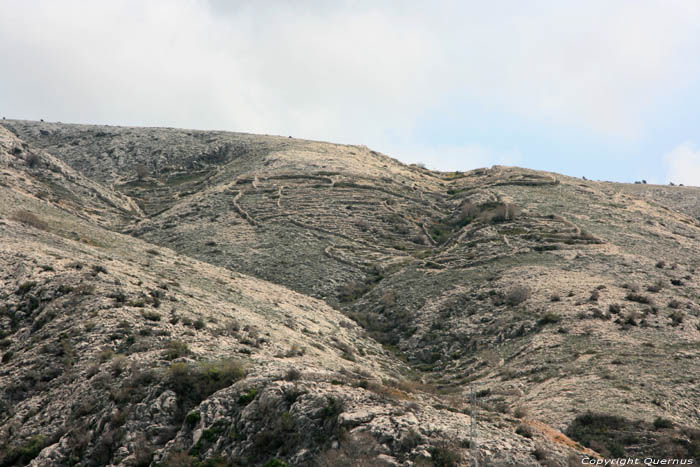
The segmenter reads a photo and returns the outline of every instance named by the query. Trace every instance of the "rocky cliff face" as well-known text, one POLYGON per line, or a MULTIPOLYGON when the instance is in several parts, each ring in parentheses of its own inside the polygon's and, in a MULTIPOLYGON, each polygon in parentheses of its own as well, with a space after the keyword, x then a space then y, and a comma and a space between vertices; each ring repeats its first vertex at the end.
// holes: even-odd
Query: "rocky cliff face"
POLYGON ((700 189, 603 183, 517 168, 497 167, 461 173, 439 173, 402 163, 363 147, 246 134, 78 125, 2 120, 0 128, 0 353, 0 465, 462 465, 469 465, 472 422, 477 434, 477 450, 483 465, 579 465, 582 456, 657 456, 700 460, 699 406, 700 312, 698 274, 700 266, 700 189))

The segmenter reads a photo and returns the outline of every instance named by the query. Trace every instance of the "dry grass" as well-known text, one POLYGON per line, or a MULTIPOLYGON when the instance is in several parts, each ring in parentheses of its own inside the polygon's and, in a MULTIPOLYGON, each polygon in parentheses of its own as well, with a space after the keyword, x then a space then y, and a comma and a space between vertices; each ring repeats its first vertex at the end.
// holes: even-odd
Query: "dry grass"
POLYGON ((10 217, 11 219, 26 225, 42 230, 48 230, 48 224, 33 213, 27 210, 16 210, 10 217))

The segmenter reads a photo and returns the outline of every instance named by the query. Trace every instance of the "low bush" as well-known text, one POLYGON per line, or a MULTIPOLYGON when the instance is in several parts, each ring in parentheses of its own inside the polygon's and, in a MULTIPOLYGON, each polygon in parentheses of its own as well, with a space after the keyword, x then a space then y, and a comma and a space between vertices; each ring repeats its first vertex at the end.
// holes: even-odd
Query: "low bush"
POLYGON ((197 404, 213 393, 230 385, 245 376, 244 366, 239 361, 232 359, 223 359, 215 361, 200 362, 196 364, 174 363, 169 368, 166 380, 167 386, 171 389, 184 401, 197 404))
POLYGON ((625 430, 631 429, 631 422, 624 418, 619 416, 603 414, 597 414, 589 412, 579 416, 574 419, 569 426, 566 431, 567 436, 585 446, 596 450, 602 455, 606 457, 622 457, 626 454, 619 438, 624 435, 625 430))
POLYGON ((39 155, 35 153, 28 153, 25 157, 24 159, 27 166, 31 168, 35 167, 39 165, 41 161, 41 159, 39 155))
POLYGON ((145 310, 141 312, 142 316, 147 320, 157 322, 161 320, 161 315, 158 313, 154 311, 150 310, 145 310))
POLYGON ((513 414, 515 418, 521 419, 527 417, 529 410, 524 406, 519 406, 514 409, 513 414))
POLYGON ((26 225, 42 230, 48 230, 48 224, 44 221, 31 212, 26 210, 18 210, 13 213, 10 217, 11 219, 26 225))
POLYGON ((238 400, 238 404, 243 406, 247 405, 252 402, 255 398, 257 394, 257 390, 253 388, 251 388, 248 392, 240 395, 238 400))
POLYGON ((4 456, 0 457, 0 466, 5 467, 20 465, 28 465, 34 458, 38 456, 41 451, 46 445, 46 438, 42 435, 34 435, 18 446, 10 447, 6 452, 4 456))
POLYGON ((635 293, 630 293, 625 296, 626 300, 644 304, 651 304, 654 302, 653 301, 650 297, 643 295, 635 293))
POLYGON ((288 464, 282 460, 281 460, 277 458, 274 458, 269 460, 263 464, 263 467, 288 467, 288 464))
POLYGON ((358 299, 368 292, 370 288, 368 284, 360 282, 354 282, 356 283, 347 284, 340 287, 337 294, 338 300, 342 303, 347 303, 352 302, 358 299))
POLYGON ((185 422, 191 427, 195 426, 201 419, 201 415, 199 411, 192 411, 187 414, 185 418, 185 422))
POLYGON ((528 425, 520 424, 517 428, 515 432, 517 434, 524 437, 528 438, 532 438, 533 434, 531 429, 528 425))
POLYGON ((288 358, 300 356, 304 355, 306 351, 306 349, 298 344, 297 345, 296 343, 291 346, 290 347, 284 356, 288 358))
POLYGON ((665 418, 659 417, 657 417, 654 421, 654 427, 657 429, 665 429, 672 428, 674 423, 670 420, 665 418))
POLYGON ((460 454, 448 445, 440 445, 429 448, 428 450, 431 456, 432 465, 435 467, 458 467, 461 463, 462 459, 460 454))
POLYGON ((684 314, 679 310, 674 310, 669 316, 669 317, 672 321, 672 326, 677 326, 683 323, 684 318, 684 314))
POLYGON ((206 326, 206 324, 203 318, 199 317, 198 319, 194 321, 193 326, 196 330, 200 330, 205 328, 206 326))
POLYGON ((561 321, 561 316, 557 314, 552 312, 549 312, 544 315, 538 320, 538 324, 543 326, 549 324, 553 324, 557 323, 561 321))
POLYGON ((191 352, 187 344, 181 341, 177 340, 170 340, 166 345, 163 354, 165 359, 172 360, 189 355, 191 352))
POLYGON ((506 292, 505 300, 508 305, 513 306, 517 305, 525 301, 530 298, 531 294, 531 290, 526 286, 520 286, 522 285, 513 287, 506 292))

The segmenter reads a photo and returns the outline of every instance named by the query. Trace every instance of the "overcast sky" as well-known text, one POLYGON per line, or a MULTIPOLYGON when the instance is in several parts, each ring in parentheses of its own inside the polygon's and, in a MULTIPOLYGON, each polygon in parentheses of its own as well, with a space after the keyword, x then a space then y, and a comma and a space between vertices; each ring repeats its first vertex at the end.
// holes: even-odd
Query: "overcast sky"
POLYGON ((422 162, 435 170, 464 170, 496 164, 516 165, 605 180, 700 184, 700 4, 697 0, 471 1, 400 2, 167 0, 129 1, 0 0, 0 115, 11 118, 69 122, 196 128, 288 135, 310 139, 366 145, 406 162, 422 162))

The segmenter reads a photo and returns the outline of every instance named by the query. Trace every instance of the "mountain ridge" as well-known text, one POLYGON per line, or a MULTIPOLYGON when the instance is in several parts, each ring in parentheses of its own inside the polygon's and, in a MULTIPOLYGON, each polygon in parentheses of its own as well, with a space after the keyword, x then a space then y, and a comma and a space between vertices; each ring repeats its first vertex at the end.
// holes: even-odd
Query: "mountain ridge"
MULTIPOLYGON (((23 379, 18 360, 33 355, 15 336, 50 339, 39 325, 54 299, 31 298, 35 287, 50 287, 55 271, 40 271, 38 263, 58 269, 40 251, 54 244, 53 254, 79 250, 94 270, 62 268, 91 283, 106 274, 98 270, 107 253, 118 262, 104 269, 151 277, 144 287, 134 276, 122 292, 98 283, 88 297, 126 294, 106 301, 133 329, 108 344, 104 332, 62 337, 56 343, 84 339, 113 353, 97 370, 124 384, 139 368, 114 375, 112 358, 144 361, 157 375, 147 385, 151 404, 175 396, 175 406, 190 407, 194 401, 173 388, 171 368, 180 360, 190 369, 226 352, 205 350, 220 331, 232 348, 246 349, 248 376, 208 395, 192 406, 214 411, 191 427, 174 408, 160 425, 169 436, 144 431, 143 401, 121 399, 129 427, 106 448, 105 433, 93 431, 77 456, 68 447, 69 433, 37 452, 36 465, 71 456, 139 464, 139 454, 161 464, 179 456, 190 465, 219 457, 237 465, 253 465, 277 457, 294 465, 349 461, 347 446, 363 446, 367 462, 438 465, 468 465, 469 392, 478 383, 479 432, 485 434, 480 455, 494 465, 569 465, 582 455, 676 455, 696 458, 699 434, 691 429, 700 421, 694 387, 700 350, 700 309, 695 271, 700 265, 700 190, 693 187, 669 187, 598 182, 510 166, 442 173, 405 164, 364 147, 235 133, 94 126, 3 120, 0 124, 4 240, 14 245, 5 252, 3 331, 11 357, 4 364, 4 378, 23 379), (297 441, 264 451, 252 432, 232 438, 198 441, 216 423, 239 429, 257 415, 229 406, 244 385, 261 380, 252 398, 258 411, 261 397, 283 386, 314 387, 318 394, 286 407, 280 399, 258 423, 273 440, 295 433, 297 441), (209 285, 189 277, 201 275, 215 281, 248 281, 245 293, 224 294, 215 300, 217 310, 244 300, 259 312, 243 314, 256 332, 271 332, 259 345, 242 326, 209 324, 207 318, 237 320, 236 313, 210 314, 198 297, 210 296, 209 285), (585 418, 589 411, 621 417, 636 427, 637 437, 612 436, 603 441, 595 436, 596 422, 617 434, 616 420, 585 418), (299 437, 308 410, 325 400, 330 404, 331 419, 317 418, 312 429, 320 438, 299 437), (183 306, 191 325, 167 322, 162 295, 175 297, 169 319, 183 306), (285 304, 292 295, 318 318, 335 323, 311 332, 303 307, 285 304), (184 339, 193 339, 187 352, 171 361, 160 354, 184 339), (166 292, 150 269, 155 268, 184 291, 166 292), (334 364, 333 375, 319 389, 311 374, 334 364), (312 344, 319 338, 339 356, 327 362, 312 344), (272 308, 290 310, 269 314, 263 291, 278 290, 272 308), (121 344, 130 338, 145 349, 126 354, 121 344), (173 272, 188 267, 188 293, 173 272), (266 319, 284 324, 285 332, 273 331, 266 319), (285 370, 301 372, 287 384, 285 370), (419 420, 431 420, 432 428, 424 431, 419 420), (25 252, 25 259, 12 256, 12 249, 25 252), (260 380, 256 368, 270 368, 260 380), (24 270, 5 269, 20 262, 24 270), (671 425, 657 429, 656 419, 671 425), (443 455, 454 464, 438 464, 443 455), (199 317, 205 326, 192 330, 199 317)), ((94 355, 80 350, 66 372, 80 384, 94 355)), ((101 399, 77 419, 94 424, 119 401, 101 399)), ((11 435, 5 420, 0 445, 15 446, 20 437, 11 435)), ((5 406, 21 412, 26 403, 4 395, 5 406)), ((34 395, 50 404, 54 396, 34 395)))

